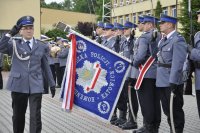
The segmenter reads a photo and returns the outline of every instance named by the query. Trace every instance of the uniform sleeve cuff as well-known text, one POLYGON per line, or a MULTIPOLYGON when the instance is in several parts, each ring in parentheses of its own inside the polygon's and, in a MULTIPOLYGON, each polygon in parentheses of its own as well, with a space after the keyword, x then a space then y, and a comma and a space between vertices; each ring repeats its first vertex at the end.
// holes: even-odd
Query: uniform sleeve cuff
POLYGON ((9 38, 13 37, 8 33, 4 36, 11 37, 9 38))

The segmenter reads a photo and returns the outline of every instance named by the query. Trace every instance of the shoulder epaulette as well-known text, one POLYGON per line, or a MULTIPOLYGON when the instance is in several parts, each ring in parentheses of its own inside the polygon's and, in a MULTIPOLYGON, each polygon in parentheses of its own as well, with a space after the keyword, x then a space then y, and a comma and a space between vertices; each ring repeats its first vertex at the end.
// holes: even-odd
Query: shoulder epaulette
POLYGON ((199 36, 200 39, 200 31, 199 31, 194 35, 194 39, 196 36, 199 36))
POLYGON ((177 35, 178 41, 185 41, 185 39, 179 32, 177 35))
POLYGON ((42 40, 36 39, 36 41, 41 42, 42 44, 46 44, 48 43, 42 40))

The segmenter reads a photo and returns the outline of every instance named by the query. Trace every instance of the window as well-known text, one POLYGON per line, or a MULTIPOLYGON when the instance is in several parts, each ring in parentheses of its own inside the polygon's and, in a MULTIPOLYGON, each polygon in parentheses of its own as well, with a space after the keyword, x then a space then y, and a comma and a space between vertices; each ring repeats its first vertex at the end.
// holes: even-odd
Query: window
POLYGON ((124 21, 123 23, 123 16, 121 16, 120 18, 120 22, 123 26, 124 21))
POLYGON ((120 6, 123 6, 124 2, 124 0, 120 0, 120 6))
POLYGON ((133 23, 136 23, 136 15, 137 14, 133 13, 133 23))
POLYGON ((117 24, 117 17, 114 18, 114 24, 116 22, 117 24))
POLYGON ((126 15, 126 21, 129 21, 129 15, 126 15))
POLYGON ((129 5, 130 4, 130 0, 126 0, 126 5, 129 5))
POLYGON ((142 16, 143 14, 143 12, 138 12, 138 16, 142 16))
POLYGON ((168 15, 168 11, 167 7, 165 8, 163 8, 163 14, 164 14, 168 15))
POLYGON ((172 9, 172 15, 173 17, 177 17, 177 13, 176 6, 173 6, 172 9))
POLYGON ((117 0, 114 0, 114 7, 117 7, 117 0))
POLYGON ((149 10, 145 12, 145 14, 150 16, 151 15, 151 11, 149 10))
POLYGON ((132 3, 136 3, 136 0, 132 0, 132 3))

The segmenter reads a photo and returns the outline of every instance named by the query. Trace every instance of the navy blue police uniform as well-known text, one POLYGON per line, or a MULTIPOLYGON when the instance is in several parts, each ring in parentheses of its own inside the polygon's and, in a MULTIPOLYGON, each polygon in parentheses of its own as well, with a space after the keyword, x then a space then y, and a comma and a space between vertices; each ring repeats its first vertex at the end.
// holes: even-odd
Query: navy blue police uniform
MULTIPOLYGON (((159 44, 158 60, 157 75, 156 85, 160 91, 160 94, 162 106, 164 113, 167 117, 168 122, 171 129, 170 118, 170 97, 172 91, 176 96, 174 97, 173 110, 174 121, 176 133, 182 133, 183 131, 185 121, 183 107, 183 84, 182 75, 183 65, 186 59, 187 51, 187 45, 184 38, 178 33, 174 29, 169 33, 166 36, 166 37, 161 40, 159 44)), ((171 23, 175 25, 177 23, 177 19, 173 17, 162 14, 160 19, 160 23, 164 23, 166 22, 171 23)))
MULTIPOLYGON (((99 35, 97 34, 96 38, 95 36, 95 41, 99 43, 100 44, 104 41, 105 37, 104 39, 103 35, 99 35)), ((102 28, 103 30, 104 27, 104 23, 102 21, 98 21, 97 24, 97 28, 102 28)))
MULTIPOLYGON (((200 53, 199 55, 200 51, 200 31, 196 33, 194 37, 194 43, 195 43, 194 47, 191 52, 190 59, 194 61, 195 71, 195 84, 196 94, 197 104, 199 116, 200 119, 200 53)), ((200 18, 200 10, 197 11, 198 18, 200 18)))
MULTIPOLYGON (((157 133, 161 120, 161 114, 160 101, 159 92, 156 87, 156 62, 154 61, 152 65, 149 68, 144 76, 144 78, 140 87, 138 91, 138 96, 141 108, 141 111, 145 121, 143 122, 145 125, 143 132, 157 133)), ((144 64, 151 55, 155 54, 157 47, 157 45, 160 39, 159 33, 155 39, 154 34, 154 30, 152 27, 150 30, 146 31, 140 36, 137 49, 133 60, 133 66, 137 68, 141 65, 145 65, 144 64)), ((158 20, 152 16, 148 16, 144 15, 144 19, 143 22, 144 24, 149 22, 153 24, 157 23, 158 20)), ((136 133, 141 131, 140 129, 135 131, 136 133)))
MULTIPOLYGON (((13 122, 13 133, 23 133, 25 125, 25 115, 27 107, 29 100, 30 114, 30 133, 40 133, 42 129, 41 114, 41 110, 42 94, 44 91, 44 83, 43 72, 47 79, 49 84, 52 95, 53 98, 55 94, 55 84, 50 68, 48 64, 47 56, 49 51, 48 46, 40 41, 33 38, 27 41, 23 34, 21 39, 17 40, 13 40, 11 37, 15 35, 23 28, 29 28, 28 30, 33 30, 33 26, 34 18, 31 16, 24 16, 19 19, 16 24, 10 31, 10 32, 3 36, 0 42, 0 52, 12 56, 12 66, 10 71, 9 78, 7 84, 7 89, 11 91, 12 103, 13 114, 12 118, 13 122), (31 44, 32 46, 28 45, 31 44)), ((22 30, 26 30, 28 29, 24 29, 22 30)))
MULTIPOLYGON (((122 92, 124 91, 123 98, 121 94, 120 97, 120 98, 126 100, 125 103, 120 104, 128 105, 127 104, 128 101, 129 103, 128 119, 127 122, 122 125, 118 126, 121 127, 123 129, 127 130, 128 129, 133 129, 137 128, 137 124, 136 120, 133 119, 132 111, 131 111, 133 108, 133 113, 135 117, 137 117, 138 109, 138 101, 135 89, 134 90, 135 79, 131 78, 131 68, 127 77, 127 81, 126 79, 122 92), (128 90, 130 86, 131 87, 130 94, 128 94, 128 90), (129 101, 128 95, 130 96, 131 94, 131 101, 129 101), (129 105, 132 104, 132 106, 129 105)), ((120 47, 120 51, 122 54, 124 56, 132 60, 133 58, 133 50, 135 42, 135 38, 134 35, 133 30, 136 29, 137 25, 132 23, 133 22, 126 21, 124 25, 124 30, 131 30, 131 31, 130 35, 126 35, 126 40, 122 43, 120 47)))

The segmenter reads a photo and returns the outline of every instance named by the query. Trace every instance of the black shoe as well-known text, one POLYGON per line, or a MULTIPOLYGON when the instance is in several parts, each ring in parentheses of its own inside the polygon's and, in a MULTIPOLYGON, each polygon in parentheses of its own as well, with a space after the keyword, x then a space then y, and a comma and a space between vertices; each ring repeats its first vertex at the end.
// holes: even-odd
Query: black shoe
POLYGON ((144 133, 146 129, 145 125, 144 127, 143 125, 142 127, 138 129, 133 131, 133 133, 144 133))
POLYGON ((138 125, 137 127, 137 123, 128 121, 129 122, 127 122, 123 124, 118 126, 119 127, 124 130, 137 129, 138 125))
POLYGON ((110 122, 113 126, 114 125, 116 120, 118 119, 116 115, 113 115, 111 118, 110 122))
POLYGON ((121 125, 125 123, 126 123, 126 119, 120 118, 118 118, 115 122, 115 124, 113 125, 117 126, 121 125))

